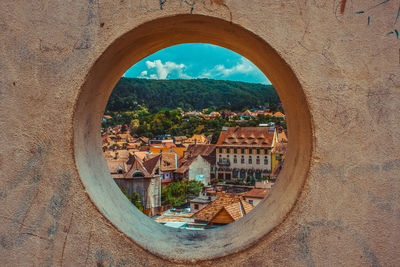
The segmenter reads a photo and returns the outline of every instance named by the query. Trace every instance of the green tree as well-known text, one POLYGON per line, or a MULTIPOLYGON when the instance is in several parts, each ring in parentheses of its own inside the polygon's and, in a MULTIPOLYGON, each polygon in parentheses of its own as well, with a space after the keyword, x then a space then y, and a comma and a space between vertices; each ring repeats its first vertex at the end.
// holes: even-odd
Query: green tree
POLYGON ((130 127, 131 134, 134 134, 137 130, 140 125, 140 121, 138 119, 135 119, 131 120, 131 121, 129 125, 130 127))
POLYGON ((128 194, 126 189, 125 188, 121 188, 121 190, 123 193, 133 205, 134 205, 141 211, 145 210, 144 209, 141 201, 140 196, 136 191, 133 191, 131 195, 128 194))
POLYGON ((199 196, 199 195, 201 191, 204 186, 205 185, 201 182, 192 180, 188 182, 187 197, 195 197, 199 196))
POLYGON ((183 181, 181 181, 173 182, 163 188, 162 187, 161 197, 163 206, 164 205, 168 204, 175 207, 175 206, 179 206, 186 203, 187 197, 187 182, 183 181))

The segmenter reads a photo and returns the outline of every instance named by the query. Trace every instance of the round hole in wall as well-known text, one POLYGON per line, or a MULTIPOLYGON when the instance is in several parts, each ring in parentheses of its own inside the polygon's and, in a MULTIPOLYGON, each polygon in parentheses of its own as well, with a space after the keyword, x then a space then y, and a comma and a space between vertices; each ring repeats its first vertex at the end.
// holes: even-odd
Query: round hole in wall
POLYGON ((283 221, 295 203, 307 176, 312 148, 312 121, 304 93, 294 73, 276 51, 261 38, 240 26, 220 19, 198 15, 178 15, 154 20, 141 25, 114 41, 99 58, 91 68, 82 87, 76 104, 74 118, 74 148, 76 165, 83 183, 90 198, 100 211, 113 225, 143 248, 164 258, 181 261, 189 261, 216 258, 246 248, 270 232, 283 221), (255 210, 240 220, 224 227, 205 231, 194 231, 169 228, 153 222, 129 203, 111 178, 102 153, 99 131, 102 117, 109 96, 114 86, 128 68, 143 58, 163 48, 182 43, 209 43, 224 47, 243 55, 255 64, 270 80, 275 87, 284 106, 288 120, 288 129, 291 134, 287 157, 274 189, 255 210))

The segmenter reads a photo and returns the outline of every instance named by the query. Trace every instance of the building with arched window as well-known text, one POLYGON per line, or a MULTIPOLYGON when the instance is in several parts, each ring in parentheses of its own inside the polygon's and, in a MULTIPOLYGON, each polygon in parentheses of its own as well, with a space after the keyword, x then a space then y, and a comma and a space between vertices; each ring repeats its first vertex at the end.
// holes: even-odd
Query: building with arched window
POLYGON ((160 166, 161 155, 155 155, 150 158, 141 159, 137 156, 130 153, 128 161, 112 161, 108 160, 107 163, 113 178, 116 183, 128 196, 132 197, 135 193, 139 194, 142 205, 146 214, 153 215, 156 210, 161 206, 161 187, 160 166))

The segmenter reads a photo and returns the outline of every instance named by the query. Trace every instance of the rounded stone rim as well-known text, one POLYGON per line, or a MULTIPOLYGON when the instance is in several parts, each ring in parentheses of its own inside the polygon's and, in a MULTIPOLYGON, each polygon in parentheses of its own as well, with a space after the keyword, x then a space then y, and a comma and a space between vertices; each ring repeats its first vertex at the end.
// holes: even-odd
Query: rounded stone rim
POLYGON ((91 200, 102 214, 111 224, 141 247, 160 257, 176 261, 193 261, 217 258, 239 251, 255 243, 270 232, 286 218, 295 204, 307 177, 310 164, 312 148, 312 121, 305 95, 297 78, 292 70, 280 55, 262 38, 236 24, 212 17, 200 15, 176 15, 156 19, 140 25, 112 42, 90 69, 79 92, 74 111, 74 133, 73 142, 76 166, 83 184, 91 200), (192 231, 166 227, 152 221, 131 205, 111 178, 102 153, 99 131, 102 117, 109 96, 114 86, 126 70, 140 60, 157 51, 170 46, 184 43, 208 43, 221 46, 236 52, 252 61, 270 80, 276 89, 282 101, 288 121, 289 133, 297 133, 290 136, 289 146, 284 166, 272 191, 255 209, 240 220, 221 228, 204 231, 192 231))

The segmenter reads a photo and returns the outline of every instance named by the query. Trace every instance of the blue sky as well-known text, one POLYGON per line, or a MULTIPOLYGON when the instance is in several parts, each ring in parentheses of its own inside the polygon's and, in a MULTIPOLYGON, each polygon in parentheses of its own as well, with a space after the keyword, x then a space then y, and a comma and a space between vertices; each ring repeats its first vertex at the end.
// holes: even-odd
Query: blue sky
POLYGON ((143 59, 130 68, 123 76, 127 77, 155 79, 187 79, 206 78, 222 80, 241 81, 254 83, 271 84, 265 76, 255 65, 245 58, 238 54, 230 50, 214 45, 198 43, 178 45, 166 48, 155 53, 143 59))

